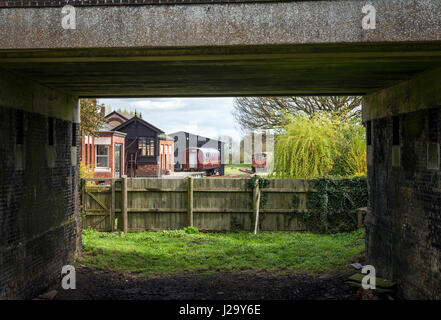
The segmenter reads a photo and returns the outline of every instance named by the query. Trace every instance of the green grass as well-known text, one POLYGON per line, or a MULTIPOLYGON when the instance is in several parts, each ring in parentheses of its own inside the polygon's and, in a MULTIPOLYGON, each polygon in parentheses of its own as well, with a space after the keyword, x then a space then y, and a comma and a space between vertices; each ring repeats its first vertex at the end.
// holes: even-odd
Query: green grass
POLYGON ((98 232, 90 229, 83 231, 83 240, 85 252, 80 262, 88 266, 111 271, 138 274, 142 276, 148 276, 171 275, 183 273, 209 273, 221 271, 231 271, 250 270, 261 271, 268 270, 277 273, 291 272, 308 273, 329 273, 346 270, 350 259, 364 251, 363 231, 359 230, 353 232, 328 235, 294 232, 263 232, 256 235, 247 232, 233 233, 203 233, 189 234, 182 230, 155 232, 144 232, 123 234, 98 232))
POLYGON ((243 175, 248 176, 248 174, 238 170, 241 168, 245 168, 249 170, 251 170, 251 164, 228 164, 230 165, 225 165, 225 175, 243 175))

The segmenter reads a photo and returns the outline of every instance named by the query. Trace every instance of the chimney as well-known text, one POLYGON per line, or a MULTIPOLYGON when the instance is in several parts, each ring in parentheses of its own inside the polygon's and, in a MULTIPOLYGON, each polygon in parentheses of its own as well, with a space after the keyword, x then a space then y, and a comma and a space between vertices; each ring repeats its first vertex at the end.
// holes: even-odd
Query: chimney
POLYGON ((106 113, 106 107, 105 106, 101 106, 101 108, 100 113, 103 118, 105 117, 106 113))

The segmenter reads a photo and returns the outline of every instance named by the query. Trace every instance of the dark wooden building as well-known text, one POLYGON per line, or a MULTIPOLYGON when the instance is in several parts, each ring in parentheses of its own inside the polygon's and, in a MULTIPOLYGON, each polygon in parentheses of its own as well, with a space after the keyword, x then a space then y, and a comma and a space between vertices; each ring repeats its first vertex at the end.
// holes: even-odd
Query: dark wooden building
POLYGON ((129 177, 159 177, 163 173, 161 169, 162 164, 161 161, 162 157, 160 148, 161 142, 165 136, 163 131, 135 115, 130 119, 113 129, 116 131, 126 133, 125 148, 125 170, 124 170, 129 177))
POLYGON ((175 171, 182 171, 182 165, 185 160, 185 150, 189 148, 210 148, 217 149, 220 153, 221 159, 221 163, 219 171, 219 175, 224 175, 225 156, 224 151, 225 143, 219 140, 209 138, 186 132, 182 131, 169 134, 170 137, 174 138, 174 167, 175 171))

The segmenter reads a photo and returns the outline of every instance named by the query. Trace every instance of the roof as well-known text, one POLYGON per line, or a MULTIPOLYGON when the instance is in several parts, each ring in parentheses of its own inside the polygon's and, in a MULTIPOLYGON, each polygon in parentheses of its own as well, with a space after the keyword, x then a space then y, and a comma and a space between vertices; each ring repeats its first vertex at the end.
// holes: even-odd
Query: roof
POLYGON ((112 111, 112 112, 106 115, 105 118, 109 118, 110 116, 114 114, 118 115, 127 121, 128 120, 134 117, 135 116, 127 113, 115 111, 112 111))
POLYGON ((118 131, 123 128, 127 126, 135 121, 137 121, 142 124, 154 131, 164 134, 164 131, 152 125, 136 115, 130 119, 125 122, 114 128, 113 129, 114 131, 118 131))
POLYGON ((185 134, 187 134, 198 137, 199 138, 215 142, 218 142, 225 143, 221 140, 205 137, 200 135, 187 132, 183 131, 179 131, 177 132, 171 133, 167 134, 167 135, 172 137, 176 135, 185 134))
POLYGON ((114 130, 114 127, 108 123, 104 123, 100 128, 95 131, 98 133, 114 133, 116 135, 121 135, 125 136, 127 134, 125 133, 114 130))
POLYGON ((96 131, 101 132, 108 131, 112 131, 114 127, 108 123, 105 123, 96 131))
POLYGON ((170 141, 174 141, 174 138, 165 134, 162 134, 158 135, 159 139, 164 140, 170 141))

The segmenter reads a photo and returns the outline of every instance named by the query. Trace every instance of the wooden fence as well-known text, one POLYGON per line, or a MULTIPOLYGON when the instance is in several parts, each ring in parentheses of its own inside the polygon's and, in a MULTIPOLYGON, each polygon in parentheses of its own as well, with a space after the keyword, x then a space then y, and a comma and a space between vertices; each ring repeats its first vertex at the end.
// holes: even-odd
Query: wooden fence
POLYGON ((181 229, 186 226, 194 226, 201 230, 216 231, 254 230, 257 211, 259 231, 296 231, 305 230, 304 226, 299 222, 294 213, 306 210, 306 192, 312 191, 307 180, 285 179, 271 179, 268 186, 259 190, 257 184, 250 187, 250 179, 216 178, 188 179, 168 179, 126 178, 109 180, 109 186, 89 186, 90 182, 103 179, 84 179, 82 185, 82 200, 83 228, 89 227, 102 231, 111 231, 120 230, 126 232, 132 232, 150 230, 181 229), (265 199, 258 210, 258 193, 265 199))

